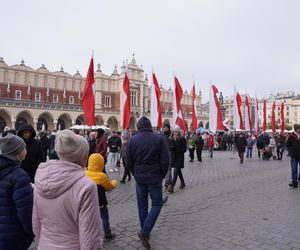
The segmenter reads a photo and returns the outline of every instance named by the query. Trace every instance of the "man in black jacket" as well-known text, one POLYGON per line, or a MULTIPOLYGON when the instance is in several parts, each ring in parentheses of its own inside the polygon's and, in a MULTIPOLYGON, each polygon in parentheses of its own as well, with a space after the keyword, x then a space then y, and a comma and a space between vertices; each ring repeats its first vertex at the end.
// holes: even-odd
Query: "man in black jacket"
POLYGON ((18 136, 20 136, 24 140, 26 144, 27 154, 25 159, 22 163, 21 166, 29 176, 32 183, 34 183, 34 179, 36 171, 39 165, 43 160, 43 156, 41 143, 37 140, 35 139, 36 135, 36 132, 32 126, 32 125, 28 124, 24 124, 19 130, 18 132, 18 136))
POLYGON ((163 204, 162 193, 162 182, 168 170, 169 162, 169 154, 166 146, 165 139, 161 136, 154 134, 152 130, 152 126, 150 121, 147 117, 143 117, 137 122, 138 134, 130 138, 127 146, 125 159, 126 165, 136 179, 136 192, 139 216, 141 229, 138 235, 141 240, 143 245, 148 249, 150 248, 149 237, 152 229, 160 213, 161 208, 163 204), (152 207, 148 213, 148 198, 149 194, 152 201, 152 207))
POLYGON ((235 141, 235 145, 238 152, 238 153, 240 159, 240 163, 242 164, 244 159, 244 155, 246 146, 247 146, 247 142, 246 138, 244 134, 240 132, 240 133, 237 134, 235 141))
POLYGON ((119 137, 115 131, 112 131, 111 137, 108 140, 109 153, 108 160, 109 171, 111 172, 115 171, 118 172, 119 170, 116 166, 117 163, 119 159, 119 152, 122 145, 122 142, 120 137, 119 137))
POLYGON ((202 152, 204 144, 204 139, 203 139, 201 134, 199 133, 198 132, 195 143, 196 147, 196 150, 198 162, 202 162, 202 152))
POLYGON ((294 131, 289 137, 287 141, 287 147, 289 152, 291 156, 291 165, 292 181, 289 185, 290 187, 297 188, 298 186, 298 180, 300 183, 300 171, 298 177, 298 167, 300 163, 300 124, 295 124, 294 127, 294 131))

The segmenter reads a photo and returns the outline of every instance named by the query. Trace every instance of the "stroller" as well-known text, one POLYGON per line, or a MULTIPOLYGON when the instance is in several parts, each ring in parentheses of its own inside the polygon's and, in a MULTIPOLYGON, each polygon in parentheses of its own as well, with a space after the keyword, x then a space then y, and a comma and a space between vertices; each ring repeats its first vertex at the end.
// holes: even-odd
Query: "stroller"
POLYGON ((275 141, 276 140, 272 139, 270 140, 270 144, 263 149, 261 150, 262 154, 262 159, 265 160, 270 160, 268 159, 273 158, 273 160, 276 160, 277 158, 275 154, 274 153, 275 148, 276 144, 275 141), (273 141, 271 140, 275 140, 273 141))

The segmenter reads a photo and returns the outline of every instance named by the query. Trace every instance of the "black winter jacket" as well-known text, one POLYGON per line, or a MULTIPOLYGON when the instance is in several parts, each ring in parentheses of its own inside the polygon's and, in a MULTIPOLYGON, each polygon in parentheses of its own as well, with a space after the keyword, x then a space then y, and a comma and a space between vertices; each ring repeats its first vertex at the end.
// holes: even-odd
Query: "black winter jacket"
POLYGON ((25 130, 28 130, 32 132, 32 136, 31 137, 28 141, 24 140, 26 144, 27 154, 25 159, 22 163, 21 166, 29 176, 32 183, 34 183, 34 179, 36 171, 39 165, 43 160, 43 156, 41 143, 37 140, 35 139, 36 133, 33 127, 29 124, 24 124, 18 132, 18 136, 22 137, 23 139, 22 135, 25 130))
POLYGON ((187 148, 187 143, 185 138, 183 137, 178 138, 180 139, 174 140, 176 139, 171 139, 170 141, 171 159, 171 167, 174 168, 184 168, 184 153, 186 152, 187 148))
POLYGON ((25 171, 20 167, 20 163, 3 155, 0 155, 0 250, 26 250, 31 244, 34 237, 32 230, 32 218, 33 196, 32 189, 29 178, 25 171))
POLYGON ((291 159, 292 158, 299 160, 300 160, 300 137, 299 139, 296 133, 292 133, 289 137, 287 141, 287 146, 288 150, 291 155, 291 159))

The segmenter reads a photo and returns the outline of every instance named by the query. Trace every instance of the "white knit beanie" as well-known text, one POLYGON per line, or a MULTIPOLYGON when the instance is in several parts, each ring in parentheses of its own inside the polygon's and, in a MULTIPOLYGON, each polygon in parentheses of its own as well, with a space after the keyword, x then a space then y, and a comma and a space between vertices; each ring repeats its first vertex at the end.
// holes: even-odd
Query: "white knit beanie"
POLYGON ((63 160, 75 163, 81 163, 82 160, 88 156, 89 150, 89 145, 86 139, 83 137, 74 133, 73 131, 69 130, 62 130, 64 131, 60 131, 56 134, 55 145, 55 150, 60 160, 63 160))

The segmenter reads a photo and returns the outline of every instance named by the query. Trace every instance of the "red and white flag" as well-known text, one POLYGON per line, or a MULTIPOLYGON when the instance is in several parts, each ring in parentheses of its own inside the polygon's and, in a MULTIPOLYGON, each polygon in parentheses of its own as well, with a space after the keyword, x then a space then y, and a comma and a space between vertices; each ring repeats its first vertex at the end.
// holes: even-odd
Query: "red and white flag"
POLYGON ((95 125, 95 99, 93 87, 94 81, 95 83, 94 76, 94 67, 93 56, 90 61, 90 62, 87 74, 85 85, 83 92, 82 99, 82 107, 86 120, 86 125, 91 126, 95 125))
POLYGON ((129 127, 130 118, 131 114, 130 107, 130 84, 129 79, 126 71, 125 75, 121 92, 122 101, 123 105, 123 129, 128 129, 129 127))
POLYGON ((272 118, 272 131, 275 135, 276 131, 276 124, 275 109, 275 101, 274 99, 272 106, 272 115, 271 120, 272 118))
POLYGON ((266 129, 267 120, 266 107, 266 99, 264 99, 263 106, 263 127, 262 129, 265 133, 266 129))
POLYGON ((185 133, 186 129, 186 126, 183 115, 180 103, 183 95, 183 91, 179 82, 177 78, 175 76, 174 78, 174 82, 173 101, 173 129, 177 126, 179 126, 185 133))
POLYGON ((283 135, 285 128, 284 113, 284 104, 282 101, 281 106, 280 112, 281 124, 281 132, 283 135))
POLYGON ((259 132, 259 118, 258 109, 259 111, 258 104, 258 100, 259 99, 255 98, 255 129, 257 136, 259 132))
POLYGON ((237 91, 235 87, 234 89, 234 119, 233 123, 234 129, 243 129, 243 121, 241 108, 242 106, 242 102, 240 94, 237 91))
POLYGON ((250 130, 252 133, 252 126, 251 115, 250 108, 249 99, 247 95, 245 97, 245 130, 250 130))
POLYGON ((192 130, 195 131, 196 131, 197 127, 197 120, 196 105, 196 97, 195 84, 193 84, 192 93, 192 130))
POLYGON ((214 133, 217 131, 215 130, 223 130, 224 128, 223 122, 222 119, 221 107, 217 96, 217 93, 219 93, 218 89, 213 85, 210 88, 210 92, 209 111, 209 130, 214 133))
POLYGON ((156 76, 153 72, 152 74, 152 84, 150 100, 151 103, 150 116, 151 123, 153 127, 161 128, 162 126, 162 116, 160 102, 161 93, 158 81, 157 80, 156 76))

